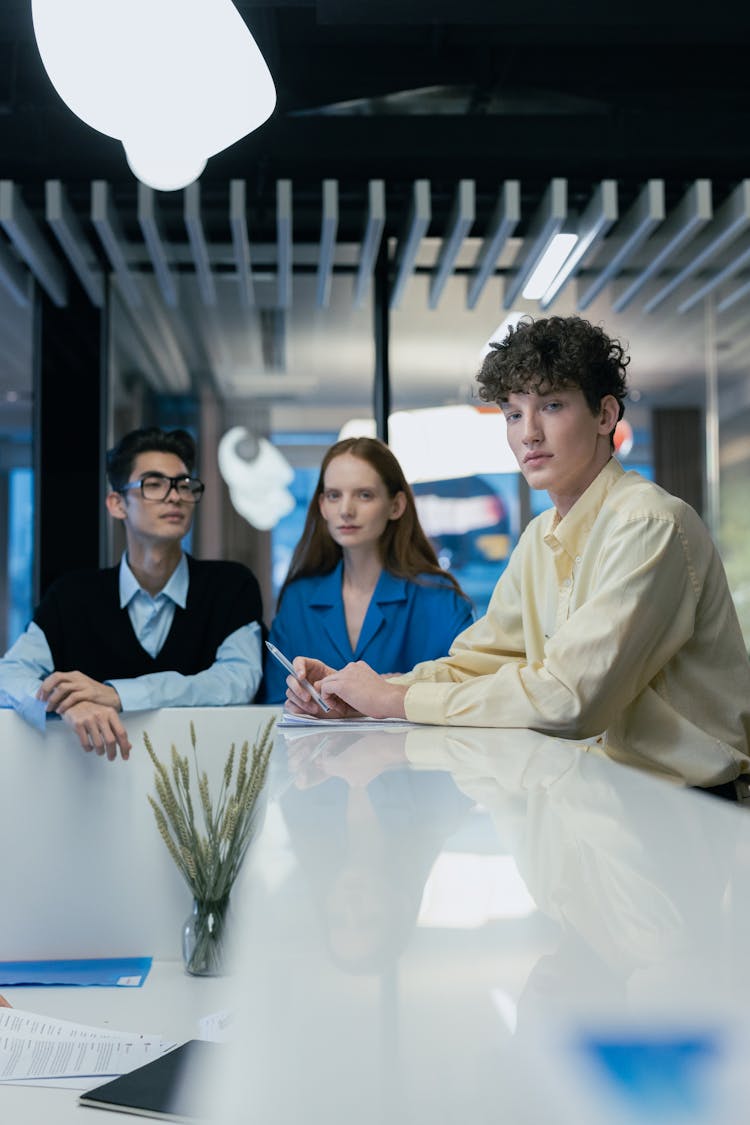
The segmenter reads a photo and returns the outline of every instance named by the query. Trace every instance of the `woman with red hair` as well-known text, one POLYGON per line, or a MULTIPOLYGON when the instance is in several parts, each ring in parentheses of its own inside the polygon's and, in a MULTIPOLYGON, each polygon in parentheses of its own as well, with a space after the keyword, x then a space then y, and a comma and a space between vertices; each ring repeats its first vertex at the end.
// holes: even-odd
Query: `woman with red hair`
MULTIPOLYGON (((385 443, 373 438, 363 437, 339 440, 326 452, 301 539, 295 550, 270 632, 270 640, 289 658, 313 652, 331 666, 340 667, 352 661, 365 660, 377 671, 385 673, 409 669, 416 663, 446 655, 455 637, 473 622, 470 602, 454 578, 440 567, 435 552, 420 525, 413 495, 396 458, 385 443)), ((267 702, 284 702, 287 675, 272 659, 266 663, 264 697, 267 702)))

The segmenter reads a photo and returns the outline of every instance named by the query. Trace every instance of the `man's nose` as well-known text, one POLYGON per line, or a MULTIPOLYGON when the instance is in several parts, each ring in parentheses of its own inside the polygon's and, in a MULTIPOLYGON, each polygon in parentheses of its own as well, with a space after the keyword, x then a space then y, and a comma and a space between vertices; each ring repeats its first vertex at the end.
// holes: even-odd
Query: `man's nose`
POLYGON ((539 441, 541 437, 538 421, 534 414, 530 414, 524 418, 523 425, 523 435, 522 439, 524 444, 533 444, 539 441))

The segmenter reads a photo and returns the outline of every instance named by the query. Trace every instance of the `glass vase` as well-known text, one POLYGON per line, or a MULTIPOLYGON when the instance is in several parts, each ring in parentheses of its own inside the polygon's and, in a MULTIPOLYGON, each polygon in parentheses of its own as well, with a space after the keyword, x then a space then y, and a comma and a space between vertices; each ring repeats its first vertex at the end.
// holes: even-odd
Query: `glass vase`
POLYGON ((225 970, 225 945, 227 914, 229 903, 229 894, 218 900, 210 900, 194 899, 191 913, 184 924, 182 938, 182 947, 185 969, 189 974, 199 976, 221 976, 225 970))

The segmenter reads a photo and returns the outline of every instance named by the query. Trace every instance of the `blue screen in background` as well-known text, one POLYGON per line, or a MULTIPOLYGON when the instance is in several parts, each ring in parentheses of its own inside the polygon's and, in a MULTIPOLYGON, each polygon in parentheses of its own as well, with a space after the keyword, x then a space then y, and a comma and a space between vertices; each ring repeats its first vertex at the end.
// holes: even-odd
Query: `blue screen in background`
POLYGON ((34 473, 30 468, 18 468, 10 470, 8 485, 8 609, 6 622, 8 646, 25 630, 31 619, 33 611, 33 540, 34 518, 34 473))

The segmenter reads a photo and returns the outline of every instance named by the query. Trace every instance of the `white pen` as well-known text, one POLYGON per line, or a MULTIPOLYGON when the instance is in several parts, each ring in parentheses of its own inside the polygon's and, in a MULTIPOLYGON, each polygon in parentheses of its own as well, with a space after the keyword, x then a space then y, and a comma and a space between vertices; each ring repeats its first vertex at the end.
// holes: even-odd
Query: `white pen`
POLYGON ((307 680, 297 674, 291 662, 270 642, 266 641, 266 646, 270 652, 295 679, 309 692, 311 696, 324 712, 330 712, 331 708, 307 680))

